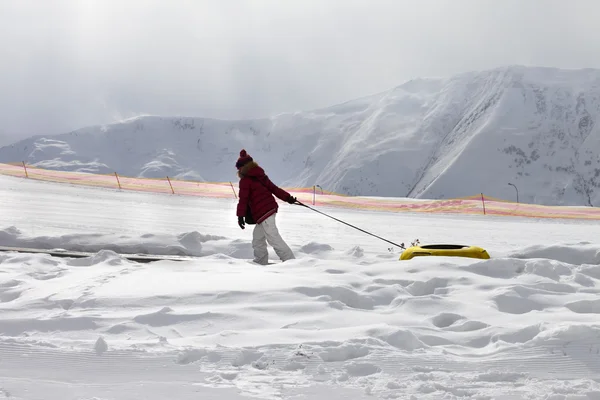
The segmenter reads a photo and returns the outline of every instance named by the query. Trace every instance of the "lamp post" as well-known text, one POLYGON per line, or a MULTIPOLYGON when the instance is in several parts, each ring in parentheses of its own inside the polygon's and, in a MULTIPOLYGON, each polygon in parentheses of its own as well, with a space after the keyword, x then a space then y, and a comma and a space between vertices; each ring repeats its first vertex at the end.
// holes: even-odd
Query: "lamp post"
POLYGON ((508 185, 510 185, 514 187, 516 191, 517 199, 517 203, 519 203, 519 195, 517 187, 513 184, 512 183, 508 183, 508 185))
POLYGON ((323 190, 321 186, 319 185, 314 185, 313 188, 313 205, 317 204, 316 203, 316 189, 318 186, 321 190, 322 195, 323 194, 323 190))

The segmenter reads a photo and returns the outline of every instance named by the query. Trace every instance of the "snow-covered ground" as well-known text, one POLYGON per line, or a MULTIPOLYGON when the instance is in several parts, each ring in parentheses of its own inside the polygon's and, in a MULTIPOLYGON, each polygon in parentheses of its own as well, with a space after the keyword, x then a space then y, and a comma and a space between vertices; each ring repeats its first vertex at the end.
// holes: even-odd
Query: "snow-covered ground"
POLYGON ((38 254, 0 253, 0 398, 57 400, 162 399, 358 399, 381 398, 416 399, 600 399, 600 297, 600 225, 594 222, 521 219, 507 217, 420 215, 324 208, 320 210, 396 242, 476 244, 487 248, 493 259, 423 258, 399 262, 400 249, 307 209, 282 203, 277 219, 280 230, 299 258, 265 267, 251 264, 251 228, 241 231, 235 222, 235 201, 79 187, 0 176, 0 245, 74 249, 98 252, 90 259, 67 259, 38 254), (137 264, 121 258, 114 251, 196 255, 198 260, 137 264))

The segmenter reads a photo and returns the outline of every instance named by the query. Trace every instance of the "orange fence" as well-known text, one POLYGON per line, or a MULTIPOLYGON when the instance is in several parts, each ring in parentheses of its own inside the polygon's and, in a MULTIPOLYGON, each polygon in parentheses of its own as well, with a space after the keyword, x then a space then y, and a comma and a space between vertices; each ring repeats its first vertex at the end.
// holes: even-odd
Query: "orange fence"
MULTIPOLYGON (((440 200, 426 200, 402 198, 391 198, 348 196, 326 191, 316 187, 306 188, 285 188, 304 203, 320 206, 331 206, 378 211, 467 214, 528 217, 533 218, 559 218, 600 220, 600 208, 561 206, 547 206, 506 201, 485 196, 481 194, 463 198, 440 200)), ((117 174, 97 174, 49 170, 34 167, 23 164, 0 164, 0 174, 44 181, 127 190, 218 198, 237 198, 237 182, 201 182, 173 179, 169 177, 162 179, 125 177, 117 174)))

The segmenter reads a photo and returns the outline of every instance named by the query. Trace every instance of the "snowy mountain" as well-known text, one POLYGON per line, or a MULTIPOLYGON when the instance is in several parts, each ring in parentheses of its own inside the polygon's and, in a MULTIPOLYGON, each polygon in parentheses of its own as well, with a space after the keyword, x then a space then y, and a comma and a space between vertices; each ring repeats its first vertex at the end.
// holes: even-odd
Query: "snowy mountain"
POLYGON ((347 194, 428 198, 452 198, 478 194, 515 200, 515 190, 509 182, 518 188, 520 201, 544 204, 596 205, 600 203, 600 131, 596 123, 600 118, 600 70, 571 70, 510 66, 487 71, 466 73, 448 78, 416 79, 388 91, 324 109, 284 114, 259 120, 231 121, 197 118, 142 117, 111 125, 91 127, 60 135, 34 137, 0 148, 0 162, 25 162, 45 168, 84 171, 150 177, 169 177, 213 181, 236 181, 235 162, 241 148, 245 148, 278 184, 286 186, 311 186, 317 184, 325 189, 347 194))

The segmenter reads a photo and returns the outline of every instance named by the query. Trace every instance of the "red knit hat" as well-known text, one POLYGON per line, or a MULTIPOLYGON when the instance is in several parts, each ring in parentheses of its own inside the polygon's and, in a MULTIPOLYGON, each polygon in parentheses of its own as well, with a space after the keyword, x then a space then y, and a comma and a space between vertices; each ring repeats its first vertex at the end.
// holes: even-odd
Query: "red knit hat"
POLYGON ((252 157, 247 154, 245 149, 242 149, 240 152, 240 156, 237 161, 236 164, 236 168, 239 169, 241 168, 248 163, 252 161, 253 161, 252 157))

